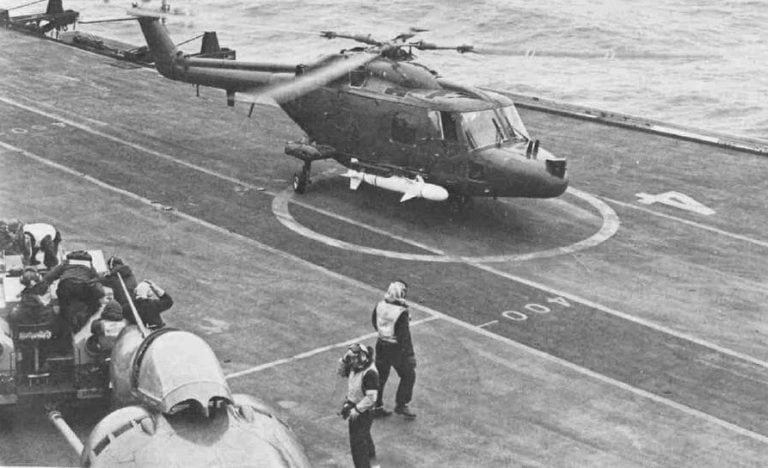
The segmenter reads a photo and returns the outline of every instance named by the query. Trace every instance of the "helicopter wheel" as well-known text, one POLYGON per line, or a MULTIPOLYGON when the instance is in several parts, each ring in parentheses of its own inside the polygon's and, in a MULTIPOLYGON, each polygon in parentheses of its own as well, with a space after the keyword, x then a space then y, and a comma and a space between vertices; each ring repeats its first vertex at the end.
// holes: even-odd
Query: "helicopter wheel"
POLYGON ((307 177, 303 171, 294 173, 293 180, 293 188, 296 193, 302 194, 305 192, 307 184, 307 177))
POLYGON ((311 162, 305 161, 304 165, 302 168, 301 172, 295 172, 293 179, 293 188, 296 193, 302 194, 305 192, 307 184, 311 183, 310 176, 311 166, 311 162))

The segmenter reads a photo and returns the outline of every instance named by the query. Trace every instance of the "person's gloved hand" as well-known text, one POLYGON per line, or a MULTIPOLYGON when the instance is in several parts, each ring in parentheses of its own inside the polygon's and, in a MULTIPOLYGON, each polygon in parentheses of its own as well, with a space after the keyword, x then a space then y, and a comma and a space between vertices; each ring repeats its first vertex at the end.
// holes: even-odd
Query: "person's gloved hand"
POLYGON ((352 421, 356 420, 360 415, 361 413, 353 406, 349 414, 349 419, 352 421))
POLYGON ((145 280, 145 281, 155 293, 158 297, 162 297, 165 293, 165 291, 161 288, 156 285, 152 280, 145 280))

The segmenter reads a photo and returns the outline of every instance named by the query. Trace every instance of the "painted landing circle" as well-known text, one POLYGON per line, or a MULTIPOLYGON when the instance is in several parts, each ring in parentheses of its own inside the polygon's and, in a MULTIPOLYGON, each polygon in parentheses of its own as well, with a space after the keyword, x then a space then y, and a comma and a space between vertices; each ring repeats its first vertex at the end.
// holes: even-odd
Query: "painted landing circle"
MULTIPOLYGON (((618 216, 610 206, 595 196, 569 186, 567 193, 586 202, 596 210, 602 218, 602 224, 599 230, 587 238, 569 245, 522 254, 507 254, 483 256, 470 256, 452 255, 437 249, 410 241, 374 228, 355 223, 359 226, 409 243, 432 253, 428 254, 415 254, 375 248, 346 242, 315 231, 299 223, 290 213, 289 206, 295 195, 290 187, 275 196, 272 203, 272 210, 279 222, 289 229, 300 235, 332 247, 355 252, 402 260, 432 262, 479 263, 517 262, 558 256, 573 253, 594 247, 611 238, 618 230, 620 223, 618 216)), ((335 216, 343 221, 350 221, 341 217, 335 216)))

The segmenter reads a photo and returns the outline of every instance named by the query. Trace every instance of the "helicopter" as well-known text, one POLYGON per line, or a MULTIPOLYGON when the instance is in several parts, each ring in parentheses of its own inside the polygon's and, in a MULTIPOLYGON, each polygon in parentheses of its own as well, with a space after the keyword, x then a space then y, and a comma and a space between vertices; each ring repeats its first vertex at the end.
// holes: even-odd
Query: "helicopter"
POLYGON ((234 106, 236 101, 254 104, 278 105, 306 134, 308 139, 287 143, 284 152, 304 162, 301 170, 293 174, 293 190, 301 195, 311 181, 311 166, 314 161, 333 159, 346 167, 351 189, 356 190, 363 182, 402 194, 401 202, 416 198, 466 205, 475 197, 512 197, 551 198, 563 194, 568 186, 565 158, 556 156, 540 147, 539 141, 531 138, 511 99, 499 93, 453 82, 416 61, 414 51, 452 49, 461 53, 472 52, 472 46, 445 47, 412 39, 419 30, 401 34, 391 41, 378 41, 370 36, 322 31, 321 38, 350 40, 363 44, 306 64, 291 65, 188 56, 176 48, 164 24, 169 14, 136 7, 127 12, 137 18, 158 71, 169 79, 226 90, 228 106, 234 106))

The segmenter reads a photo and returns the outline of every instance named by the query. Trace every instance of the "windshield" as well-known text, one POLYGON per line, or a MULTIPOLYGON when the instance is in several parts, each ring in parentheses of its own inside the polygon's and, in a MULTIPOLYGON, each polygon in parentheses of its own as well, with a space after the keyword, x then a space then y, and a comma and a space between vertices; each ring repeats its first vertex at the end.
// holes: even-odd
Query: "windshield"
POLYGON ((497 144, 507 139, 503 132, 497 116, 493 110, 483 110, 485 111, 470 112, 462 113, 462 128, 470 146, 474 148, 497 144))
POLYGON ((527 131, 515 107, 513 106, 509 106, 501 109, 504 120, 504 124, 509 134, 518 139, 524 138, 525 139, 530 139, 527 131))

